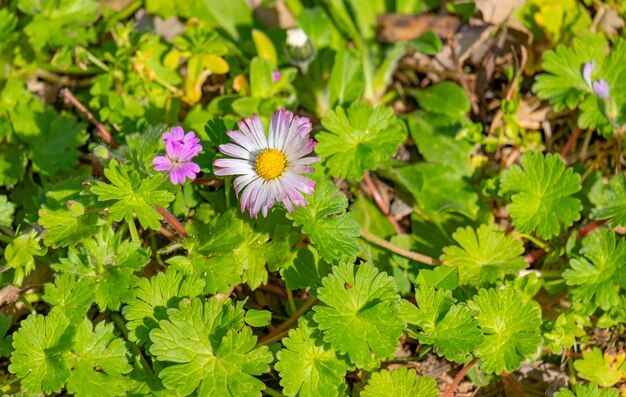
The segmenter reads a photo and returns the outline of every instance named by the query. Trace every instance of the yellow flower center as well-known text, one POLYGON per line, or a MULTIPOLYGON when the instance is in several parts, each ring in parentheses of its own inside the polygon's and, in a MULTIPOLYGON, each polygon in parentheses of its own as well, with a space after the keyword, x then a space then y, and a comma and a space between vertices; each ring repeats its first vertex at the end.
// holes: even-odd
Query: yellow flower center
POLYGON ((258 175, 259 175, 266 180, 270 180, 278 177, 282 174, 286 167, 286 156, 281 152, 274 149, 265 149, 255 158, 255 169, 258 175))

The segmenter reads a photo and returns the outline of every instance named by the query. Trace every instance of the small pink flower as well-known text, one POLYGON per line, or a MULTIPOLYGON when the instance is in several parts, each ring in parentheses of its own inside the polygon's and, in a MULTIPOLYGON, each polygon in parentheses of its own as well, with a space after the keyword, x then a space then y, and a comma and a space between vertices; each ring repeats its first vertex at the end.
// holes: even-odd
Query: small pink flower
POLYGON ((314 181, 301 175, 313 173, 314 169, 309 165, 321 160, 317 157, 306 157, 314 150, 316 143, 310 136, 312 125, 308 118, 296 116, 283 108, 273 114, 267 137, 259 117, 255 114, 239 122, 239 131, 226 131, 233 143, 219 145, 219 151, 229 157, 214 160, 213 165, 218 168, 214 175, 238 175, 234 181, 234 187, 240 202, 242 213, 247 209, 252 217, 256 217, 260 211, 264 218, 275 203, 281 202, 289 212, 293 212, 295 206, 307 206, 306 200, 302 193, 312 194, 316 185, 314 181))
POLYGON ((200 171, 200 166, 190 160, 203 148, 199 145, 189 142, 182 144, 176 141, 166 141, 166 156, 159 156, 154 159, 155 171, 169 171, 170 175, 171 184, 183 184, 186 178, 193 180, 200 171), (199 150, 194 146, 200 146, 199 150))
POLYGON ((277 83, 280 80, 281 76, 281 72, 279 71, 273 71, 272 73, 272 77, 273 83, 277 83))
POLYGON ((182 145, 189 144, 191 145, 193 151, 195 151, 194 156, 198 154, 202 149, 202 147, 199 143, 200 139, 196 137, 194 132, 185 133, 181 126, 171 127, 171 133, 163 133, 163 140, 166 144, 166 145, 170 142, 177 142, 182 145))

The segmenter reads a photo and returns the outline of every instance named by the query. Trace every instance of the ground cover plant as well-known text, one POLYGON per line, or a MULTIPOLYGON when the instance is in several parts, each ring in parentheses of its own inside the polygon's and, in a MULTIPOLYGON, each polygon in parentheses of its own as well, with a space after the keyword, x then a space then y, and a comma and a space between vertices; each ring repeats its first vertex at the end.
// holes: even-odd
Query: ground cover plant
POLYGON ((0 389, 4 395, 154 396, 501 396, 616 397, 626 392, 626 239, 626 183, 623 139, 626 128, 626 6, 622 1, 550 0, 247 0, 175 2, 160 0, 0 0, 0 389))

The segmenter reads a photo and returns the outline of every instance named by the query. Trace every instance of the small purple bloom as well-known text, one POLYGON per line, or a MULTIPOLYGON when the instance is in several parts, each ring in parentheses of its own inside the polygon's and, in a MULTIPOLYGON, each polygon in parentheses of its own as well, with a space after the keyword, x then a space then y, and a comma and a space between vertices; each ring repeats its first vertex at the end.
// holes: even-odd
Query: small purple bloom
POLYGON ((166 156, 159 156, 154 159, 155 171, 169 171, 170 175, 170 180, 172 184, 183 184, 186 178, 193 180, 200 171, 199 165, 190 160, 196 156, 202 146, 195 144, 196 146, 200 146, 199 150, 190 142, 183 144, 176 141, 168 140, 166 143, 166 156))
POLYGON ((185 133, 181 126, 177 126, 170 129, 171 133, 163 133, 163 140, 166 144, 166 145, 170 142, 176 142, 182 145, 190 144, 192 149, 196 153, 192 156, 196 156, 202 149, 203 146, 199 145, 200 139, 196 137, 194 132, 185 133))
POLYGON ((583 77, 586 83, 591 87, 592 85, 592 74, 595 67, 595 63, 596 62, 592 61, 584 64, 583 69, 583 77))
POLYGON ((592 85, 593 90, 596 96, 603 99, 607 99, 609 97, 610 93, 610 89, 607 82, 605 80, 601 79, 600 80, 594 81, 592 85))
POLYGON ((273 83, 277 83, 280 80, 281 76, 281 72, 279 71, 273 71, 272 73, 272 77, 273 83))

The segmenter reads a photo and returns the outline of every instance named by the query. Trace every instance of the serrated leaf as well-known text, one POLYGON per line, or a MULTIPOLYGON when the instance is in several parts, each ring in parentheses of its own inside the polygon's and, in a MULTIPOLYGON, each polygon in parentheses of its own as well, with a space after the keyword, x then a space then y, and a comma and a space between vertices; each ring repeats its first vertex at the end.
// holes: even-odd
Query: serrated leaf
POLYGON ((168 267, 165 272, 159 273, 149 279, 141 278, 135 288, 136 297, 123 307, 122 312, 127 321, 126 326, 129 331, 128 339, 141 345, 147 342, 150 331, 158 326, 158 321, 167 319, 166 310, 170 308, 176 308, 181 300, 185 298, 193 298, 202 294, 204 289, 204 280, 182 274, 168 267))
POLYGON ((511 214, 515 228, 519 231, 529 233, 536 231, 537 235, 543 238, 550 238, 559 234, 579 219, 582 206, 580 200, 572 196, 580 190, 580 176, 565 166, 562 159, 556 154, 548 154, 544 156, 539 152, 533 151, 525 154, 520 161, 522 167, 515 165, 504 172, 501 177, 501 188, 503 192, 512 193, 512 203, 506 207, 511 214))
POLYGON ((526 259, 521 256, 525 250, 522 241, 516 239, 511 235, 507 235, 494 224, 483 224, 477 230, 471 227, 459 228, 452 236, 459 246, 449 246, 444 248, 444 254, 442 258, 443 264, 458 269, 460 283, 475 285, 483 283, 491 283, 501 279, 505 274, 514 274, 527 267, 526 259))
POLYGON ((15 270, 14 280, 13 283, 17 286, 21 286, 24 279, 35 267, 35 256, 42 256, 46 254, 47 249, 40 246, 39 241, 35 236, 35 231, 31 231, 30 233, 21 235, 17 237, 10 243, 6 247, 4 254, 6 261, 6 266, 15 270))
POLYGON ((572 49, 560 44, 555 50, 544 52, 542 66, 545 72, 537 76, 532 90, 542 99, 548 99, 557 112, 567 108, 574 109, 590 89, 583 77, 582 70, 585 63, 593 61, 600 64, 604 58, 607 44, 606 38, 601 34, 585 34, 572 41, 572 49))
POLYGON ((580 377, 598 384, 600 387, 609 387, 614 385, 624 377, 626 376, 626 370, 621 368, 626 359, 625 355, 621 354, 616 356, 612 356, 608 354, 603 354, 599 348, 595 347, 590 351, 586 351, 582 353, 583 358, 575 361, 574 366, 580 377))
POLYGON ((56 248, 74 245, 87 236, 90 236, 106 223, 97 213, 85 213, 81 215, 72 214, 68 209, 62 209, 54 210, 45 208, 41 208, 38 213, 39 215, 39 224, 45 228, 44 238, 44 242, 48 247, 56 248))
POLYGON ((403 123, 397 119, 391 108, 380 106, 375 107, 365 102, 354 102, 346 111, 342 106, 328 112, 322 121, 326 130, 315 136, 318 141, 316 151, 321 157, 326 159, 326 164, 332 176, 344 178, 362 179, 366 170, 373 170, 384 160, 394 155, 399 145, 406 141, 406 129, 403 123))
POLYGON ((478 322, 484 336, 484 341, 477 347, 476 354, 483 362, 482 367, 483 371, 499 374, 504 371, 511 372, 518 369, 524 359, 537 352, 543 340, 539 332, 542 322, 540 305, 535 301, 525 301, 521 293, 508 287, 504 289, 482 289, 474 297, 471 307, 478 311, 478 322))
POLYGON ((20 323, 20 329, 13 334, 13 346, 15 350, 11 356, 10 372, 17 375, 21 380, 21 387, 32 394, 41 393, 49 394, 60 392, 71 373, 69 366, 72 361, 70 350, 72 346, 75 331, 70 326, 69 320, 60 312, 56 312, 44 317, 43 315, 30 315, 20 323))
POLYGON ((351 263, 342 262, 333 269, 333 273, 323 280, 323 287, 318 289, 319 300, 323 305, 314 306, 314 319, 318 324, 324 335, 324 341, 329 343, 342 354, 347 354, 359 368, 370 368, 377 365, 378 360, 392 356, 399 343, 398 339, 406 324, 398 317, 400 297, 397 292, 394 279, 385 273, 379 273, 373 265, 366 263, 355 268, 351 263))
POLYGON ((597 207, 592 210, 592 216, 596 219, 600 219, 602 220, 609 219, 609 223, 612 227, 621 226, 626 226, 626 177, 622 174, 616 174, 611 180, 608 185, 604 188, 597 207))
POLYGON ((134 286, 138 281, 135 271, 144 267, 150 259, 150 249, 142 248, 139 242, 123 241, 120 234, 115 234, 110 228, 106 228, 93 237, 84 239, 79 247, 69 248, 67 258, 61 258, 58 263, 52 266, 57 272, 79 276, 81 278, 93 280, 95 287, 92 293, 100 310, 118 310, 121 304, 130 302, 134 297, 134 286))
POLYGON ((297 251, 297 255, 292 264, 280 270, 281 276, 290 290, 295 290, 308 287, 316 288, 322 285, 322 279, 331 273, 331 269, 332 265, 320 258, 316 249, 311 246, 306 250, 302 249, 297 251))
POLYGON ((475 318, 475 313, 464 305, 456 304, 451 292, 444 290, 436 290, 435 288, 423 286, 416 290, 415 297, 417 307, 406 301, 402 301, 401 317, 408 323, 417 325, 422 331, 416 332, 410 330, 410 334, 424 344, 433 345, 437 353, 452 361, 462 363, 476 348, 484 340, 475 318))
POLYGON ((244 317, 244 322, 249 325, 253 327, 263 327, 268 325, 271 321, 272 315, 270 311, 262 310, 248 309, 244 317))
POLYGON ((345 195, 337 193, 337 187, 328 180, 321 180, 318 184, 313 195, 307 195, 307 207, 295 207, 293 214, 286 215, 294 221, 293 226, 302 227, 302 231, 317 249, 321 258, 330 263, 334 263, 341 258, 354 258, 360 250, 357 238, 360 234, 360 229, 358 225, 346 211, 348 201, 345 195))
POLYGON ((417 372, 411 368, 401 367, 390 371, 384 370, 374 373, 361 394, 361 397, 377 397, 386 395, 397 397, 437 397, 439 393, 435 379, 425 376, 418 377, 417 372))
POLYGON ((569 390, 562 388, 558 392, 554 394, 554 397, 618 397, 619 393, 618 390, 612 388, 610 389, 599 389, 597 384, 590 383, 585 385, 578 384, 574 385, 574 391, 573 393, 569 390))
POLYGON ((93 293, 95 285, 91 279, 81 279, 76 281, 74 276, 70 274, 63 274, 55 278, 54 283, 46 283, 44 286, 44 293, 43 300, 53 306, 52 311, 59 311, 65 315, 72 323, 79 323, 85 316, 93 301, 93 293))
POLYGON ((13 222, 13 216, 15 209, 15 204, 9 201, 6 195, 0 195, 0 224, 1 224, 10 228, 13 222))
POLYGON ((120 165, 115 159, 110 162, 109 166, 104 172, 106 177, 111 183, 98 182, 91 188, 92 192, 98 196, 98 201, 117 201, 108 209, 113 220, 119 221, 123 219, 127 222, 133 222, 136 215, 142 227, 157 230, 161 227, 160 221, 164 218, 152 206, 166 207, 176 197, 168 191, 159 189, 164 179, 159 175, 147 178, 143 178, 135 171, 127 165, 120 165))
POLYGON ((563 273, 563 277, 568 285, 573 287, 569 290, 576 300, 588 304, 593 308, 601 307, 605 311, 619 304, 619 297, 620 285, 626 289, 626 278, 623 274, 626 261, 626 243, 622 239, 617 240, 615 233, 607 229, 603 228, 590 233, 583 239, 581 253, 584 257, 570 260, 570 269, 566 269, 563 273))
POLYGON ((94 396, 113 397, 126 395, 123 382, 123 374, 130 372, 132 368, 126 356, 130 353, 126 350, 124 339, 116 338, 113 332, 113 324, 99 323, 94 327, 89 319, 84 319, 76 332, 75 344, 72 350, 75 360, 71 375, 67 383, 67 391, 80 397, 94 396))
POLYGON ((309 316, 298 318, 298 328, 290 331, 288 337, 282 340, 284 348, 277 353, 277 362, 275 366, 281 378, 282 393, 288 396, 312 397, 321 395, 331 397, 342 395, 347 386, 345 382, 345 375, 350 366, 339 354, 336 350, 322 340, 322 335, 309 316))
POLYGON ((266 346, 255 347, 256 338, 248 327, 243 327, 242 315, 231 306, 230 301, 212 298, 205 302, 196 298, 189 301, 181 301, 179 308, 167 310, 168 319, 159 321, 159 328, 150 331, 150 338, 153 344, 150 348, 151 354, 161 361, 173 362, 158 374, 166 388, 174 390, 181 395, 186 396, 196 391, 199 397, 219 396, 260 396, 264 387, 264 383, 254 377, 270 371, 272 356, 266 346))

